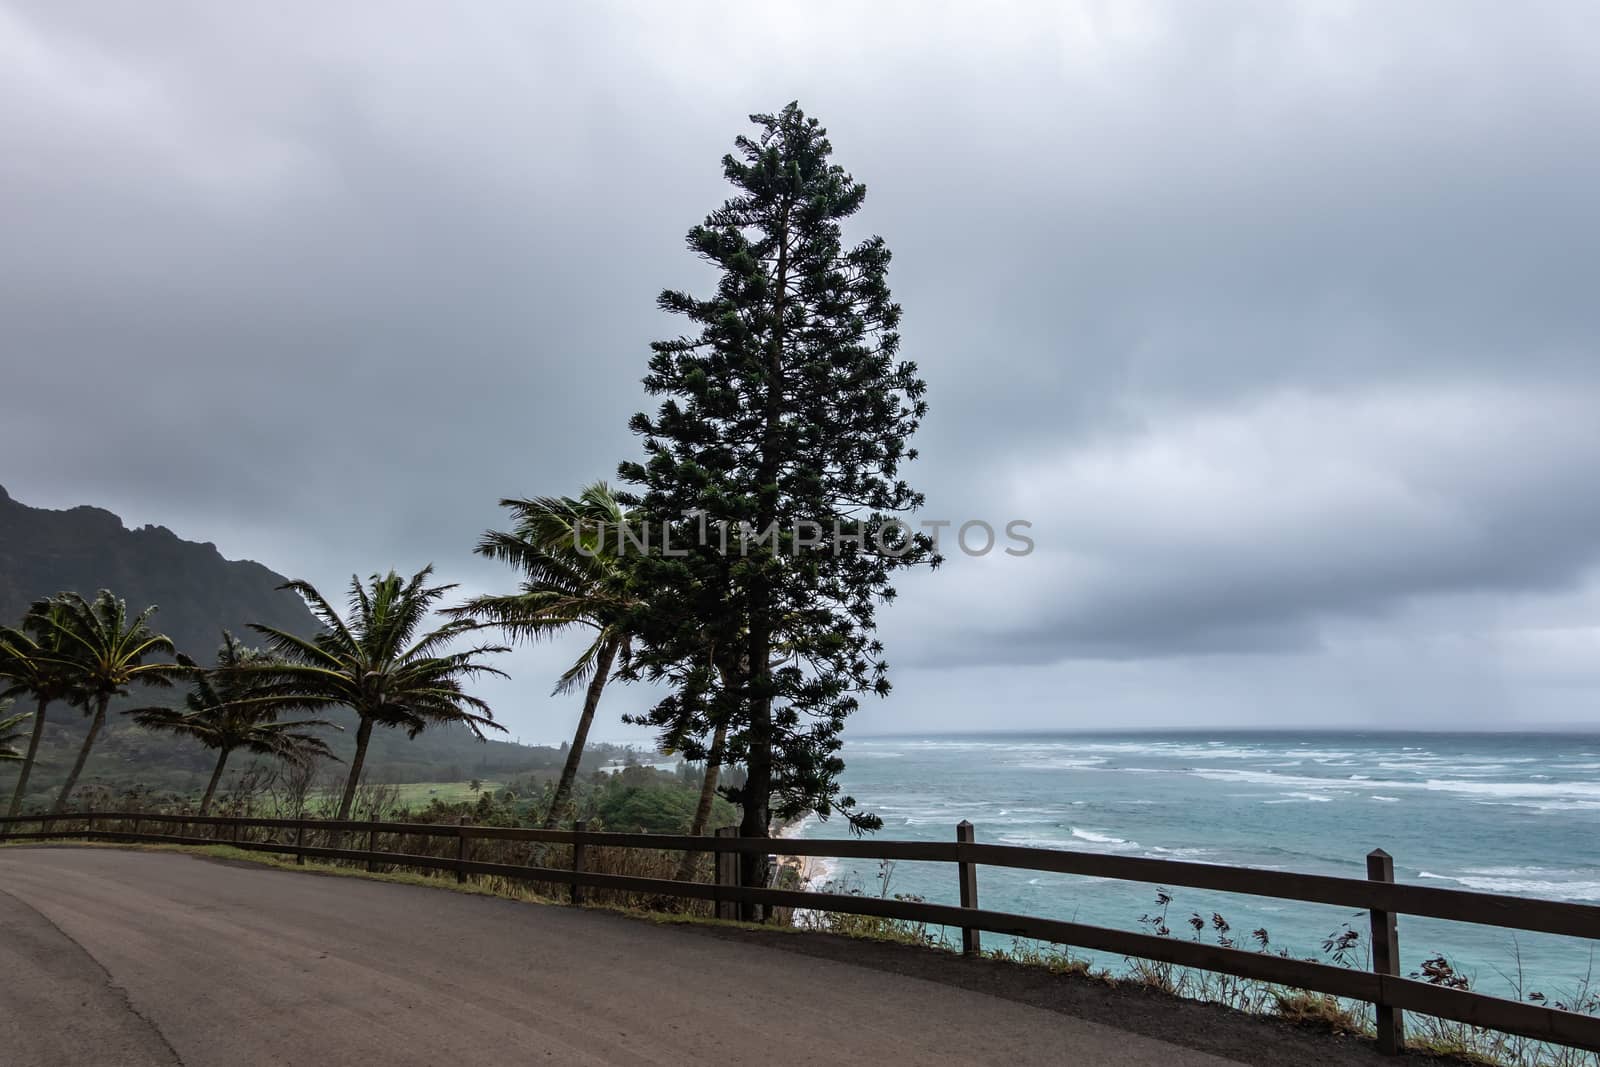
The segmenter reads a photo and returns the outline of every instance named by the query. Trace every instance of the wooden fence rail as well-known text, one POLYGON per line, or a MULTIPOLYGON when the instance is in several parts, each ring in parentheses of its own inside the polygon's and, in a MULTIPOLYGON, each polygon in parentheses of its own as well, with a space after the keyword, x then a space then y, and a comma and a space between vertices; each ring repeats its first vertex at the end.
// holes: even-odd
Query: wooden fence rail
POLYGON ((1412 915, 1600 940, 1600 906, 1394 883, 1392 858, 1378 849, 1369 855, 1367 880, 1070 851, 980 844, 964 821, 949 842, 742 838, 726 830, 709 837, 589 831, 579 826, 569 831, 443 824, 91 812, 0 818, 0 840, 82 839, 200 845, 222 843, 246 850, 359 863, 454 872, 458 881, 477 875, 570 886, 570 901, 582 904, 585 888, 712 901, 718 917, 736 917, 741 904, 885 917, 961 929, 963 951, 978 952, 981 930, 1202 969, 1374 1004, 1380 1049, 1393 1053, 1403 1049, 1403 1012, 1409 1011, 1600 1052, 1600 1018, 1400 977, 1397 915, 1412 915), (986 865, 1210 890, 1365 909, 1371 918, 1373 967, 1367 971, 1192 941, 978 908, 978 869, 986 865), (956 865, 959 906, 804 890, 741 886, 738 856, 768 855, 940 862, 956 865), (715 853, 712 883, 601 873, 586 860, 596 847, 715 853), (572 862, 566 868, 470 860, 473 839, 568 845, 572 862), (454 838, 454 855, 437 856, 379 850, 378 836, 454 838), (324 845, 306 844, 308 832, 323 834, 324 845), (338 847, 349 834, 365 847, 338 847), (250 836, 254 830, 272 831, 267 841, 250 836), (38 830, 14 829, 37 822, 38 830))

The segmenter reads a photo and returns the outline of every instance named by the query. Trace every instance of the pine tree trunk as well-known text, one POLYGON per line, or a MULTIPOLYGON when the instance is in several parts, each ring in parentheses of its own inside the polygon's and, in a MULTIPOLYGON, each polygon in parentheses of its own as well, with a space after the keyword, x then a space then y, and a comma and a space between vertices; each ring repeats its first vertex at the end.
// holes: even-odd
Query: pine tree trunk
POLYGON ((337 816, 340 821, 348 820, 360 779, 373 727, 372 720, 363 716, 356 735, 356 750, 351 762, 349 772, 337 816))
POLYGON ((554 829, 566 813, 590 728, 603 690, 608 680, 619 645, 618 641, 612 640, 602 648, 595 666, 595 672, 587 689, 584 707, 555 792, 543 824, 544 829, 554 829))
POLYGON ((98 698, 96 710, 87 733, 70 773, 63 786, 53 809, 55 815, 63 812, 76 785, 92 748, 104 724, 109 699, 109 695, 103 695, 98 698))
POLYGON ((222 776, 227 761, 230 754, 230 749, 222 749, 198 810, 198 814, 203 816, 208 813, 212 800, 222 776))
POLYGON ((19 777, 8 810, 8 816, 15 818, 19 813, 31 772, 35 763, 44 730, 47 709, 49 702, 48 698, 40 697, 37 701, 37 708, 33 728, 25 758, 19 771, 19 777))
MULTIPOLYGON (((743 810, 739 836, 746 838, 765 838, 770 836, 770 800, 772 789, 771 706, 770 696, 752 701, 751 714, 751 742, 746 767, 746 781, 740 791, 743 810)), ((768 880, 767 856, 763 853, 741 853, 741 885, 748 888, 766 888, 768 880)), ((764 910, 762 904, 741 903, 741 918, 748 922, 763 922, 764 910)))
MULTIPOLYGON (((752 585, 752 608, 747 661, 742 672, 747 687, 753 682, 757 691, 749 696, 748 752, 746 762, 747 779, 740 793, 742 802, 741 837, 770 837, 770 804, 772 788, 772 705, 770 660, 773 637, 776 591, 767 575, 769 564, 758 569, 752 585)), ((775 287, 774 325, 768 347, 768 373, 762 454, 756 482, 761 488, 757 530, 768 531, 779 517, 776 490, 769 492, 766 487, 776 485, 780 460, 784 395, 785 318, 787 301, 790 205, 785 205, 784 217, 779 227, 775 287)), ((741 886, 765 889, 768 879, 767 856, 757 853, 744 853, 741 857, 741 886)), ((761 922, 766 910, 757 903, 740 904, 741 919, 761 922)))
MULTIPOLYGON (((725 720, 717 725, 712 746, 708 753, 699 800, 689 831, 690 836, 701 836, 705 834, 713 807, 727 735, 727 724, 725 720)), ((686 881, 692 878, 700 852, 686 852, 680 864, 677 874, 677 880, 686 881)))

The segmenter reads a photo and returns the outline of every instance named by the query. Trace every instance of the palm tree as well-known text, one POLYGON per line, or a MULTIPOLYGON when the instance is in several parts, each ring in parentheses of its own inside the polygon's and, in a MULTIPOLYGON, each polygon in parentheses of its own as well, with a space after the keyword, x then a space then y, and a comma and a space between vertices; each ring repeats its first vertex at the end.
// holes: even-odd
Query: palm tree
MULTIPOLYGON (((187 709, 149 708, 131 712, 136 722, 147 728, 186 736, 219 753, 197 814, 207 814, 230 755, 237 749, 295 764, 323 758, 336 758, 322 738, 305 731, 309 728, 338 726, 318 719, 278 722, 275 708, 248 700, 257 694, 257 676, 242 668, 269 665, 268 656, 257 650, 243 648, 232 634, 225 630, 214 670, 196 670, 185 703, 187 709)), ((193 661, 180 654, 179 664, 195 668, 193 661)))
POLYGON ((322 630, 310 640, 263 624, 251 627, 266 637, 274 663, 240 668, 260 689, 242 703, 276 710, 348 707, 359 717, 356 744, 337 817, 348 820, 374 726, 404 729, 413 739, 431 724, 465 724, 481 741, 484 728, 503 730, 484 701, 465 692, 463 683, 481 675, 506 675, 480 660, 486 654, 509 651, 506 647, 485 645, 451 653, 447 647, 474 626, 459 620, 422 632, 436 602, 455 585, 425 586, 433 571, 430 564, 407 581, 391 570, 386 576, 371 575, 366 587, 352 575, 347 622, 310 582, 293 581, 282 587, 299 593, 322 624, 322 630))
MULTIPOLYGON (((700 794, 688 833, 692 836, 703 836, 707 831, 721 774, 721 768, 726 763, 730 708, 727 703, 737 700, 737 696, 729 692, 729 688, 740 675, 729 668, 736 665, 741 668, 748 663, 748 658, 742 655, 736 664, 718 657, 714 645, 709 651, 708 659, 714 664, 714 676, 722 682, 724 694, 721 702, 713 701, 713 708, 721 704, 720 713, 711 716, 715 724, 711 746, 707 749, 700 794)), ((681 881, 691 880, 701 852, 686 851, 680 861, 676 877, 681 881)), ((773 662, 774 669, 781 664, 781 659, 773 662)))
POLYGON ((32 631, 40 647, 52 650, 41 657, 46 666, 66 674, 86 713, 92 708, 92 721, 77 757, 52 810, 54 814, 64 811, 94 744, 103 727, 111 698, 127 695, 133 683, 170 688, 174 678, 186 673, 186 669, 171 662, 145 663, 146 656, 175 653, 171 639, 150 629, 148 622, 158 609, 152 605, 130 619, 125 601, 102 589, 91 604, 77 593, 64 593, 32 605, 23 626, 32 631))
POLYGON ((617 498, 603 481, 585 487, 578 498, 544 497, 500 501, 514 516, 512 532, 487 531, 476 548, 477 554, 506 563, 520 570, 524 578, 514 594, 478 596, 447 613, 480 626, 498 627, 513 640, 535 641, 554 637, 578 626, 593 630, 593 639, 557 683, 554 693, 565 694, 585 686, 584 704, 568 754, 543 824, 546 829, 555 827, 565 815, 598 704, 619 655, 626 661, 631 636, 625 622, 635 603, 629 596, 622 555, 618 550, 619 529, 629 520, 617 498))
MULTIPOLYGON (((700 793, 688 833, 691 837, 704 835, 709 823, 720 778, 721 767, 725 759, 728 723, 725 717, 717 721, 711 746, 707 751, 700 793)), ((691 879, 701 853, 687 850, 681 858, 677 874, 678 880, 686 881, 691 879)))
MULTIPOLYGON (((0 719, 0 761, 23 761, 26 757, 14 747, 24 733, 17 727, 34 713, 23 712, 0 719)), ((0 717, 12 708, 12 701, 0 701, 0 717)))
MULTIPOLYGON (((29 695, 36 701, 31 734, 6 815, 13 817, 19 813, 44 732, 48 707, 55 702, 74 702, 77 695, 73 687, 71 673, 61 668, 60 628, 42 625, 35 621, 33 627, 39 634, 30 633, 28 627, 0 628, 0 696, 29 695)), ((32 609, 59 616, 63 608, 54 600, 36 603, 32 609)), ((31 612, 23 622, 36 618, 31 612)))

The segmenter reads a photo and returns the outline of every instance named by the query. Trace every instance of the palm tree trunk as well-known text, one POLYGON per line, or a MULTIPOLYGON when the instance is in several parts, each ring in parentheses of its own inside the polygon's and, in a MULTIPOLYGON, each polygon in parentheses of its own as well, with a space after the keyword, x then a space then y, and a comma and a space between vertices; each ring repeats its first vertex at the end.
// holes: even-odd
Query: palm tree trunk
POLYGON ((587 689, 584 707, 559 781, 544 823, 544 829, 553 829, 566 813, 588 735, 602 692, 607 681, 619 646, 619 641, 613 639, 601 649, 593 677, 587 689))
POLYGON ((109 695, 101 695, 98 699, 96 709, 87 734, 72 768, 63 786, 53 809, 53 814, 59 814, 64 811, 84 767, 91 750, 104 724, 109 699, 109 695))
POLYGON ((348 820, 362 772, 365 758, 373 727, 371 718, 362 717, 356 737, 356 749, 350 765, 350 769, 337 816, 340 821, 348 820))
POLYGON ((214 795, 221 778, 231 750, 225 748, 220 750, 220 754, 197 813, 202 816, 207 814, 214 795))
MULTIPOLYGON (((690 836, 700 836, 705 834, 712 810, 718 784, 728 728, 727 722, 718 722, 711 747, 708 753, 701 790, 696 810, 689 831, 690 836)), ((692 878, 700 853, 691 851, 684 854, 677 873, 677 880, 686 881, 692 878)))
POLYGON ((49 702, 48 698, 40 697, 37 701, 37 709, 30 739, 25 758, 19 771, 19 776, 7 813, 10 818, 18 815, 25 794, 28 781, 35 762, 44 729, 47 709, 49 702))

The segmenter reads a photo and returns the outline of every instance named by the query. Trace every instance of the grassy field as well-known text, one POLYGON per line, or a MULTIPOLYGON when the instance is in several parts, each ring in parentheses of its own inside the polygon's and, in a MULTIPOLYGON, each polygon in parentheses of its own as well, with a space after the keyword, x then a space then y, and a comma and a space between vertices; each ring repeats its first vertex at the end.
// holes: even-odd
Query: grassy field
POLYGON ((402 783, 396 786, 399 792, 399 804, 411 808, 425 807, 430 800, 437 799, 445 803, 475 802, 481 791, 500 791, 504 783, 494 780, 480 780, 478 792, 472 791, 470 781, 402 783))
POLYGON ((446 803, 475 803, 481 792, 498 792, 505 784, 496 780, 485 779, 479 781, 480 791, 472 791, 470 781, 400 783, 393 786, 397 793, 397 803, 400 807, 418 809, 426 807, 431 800, 436 799, 446 803))

